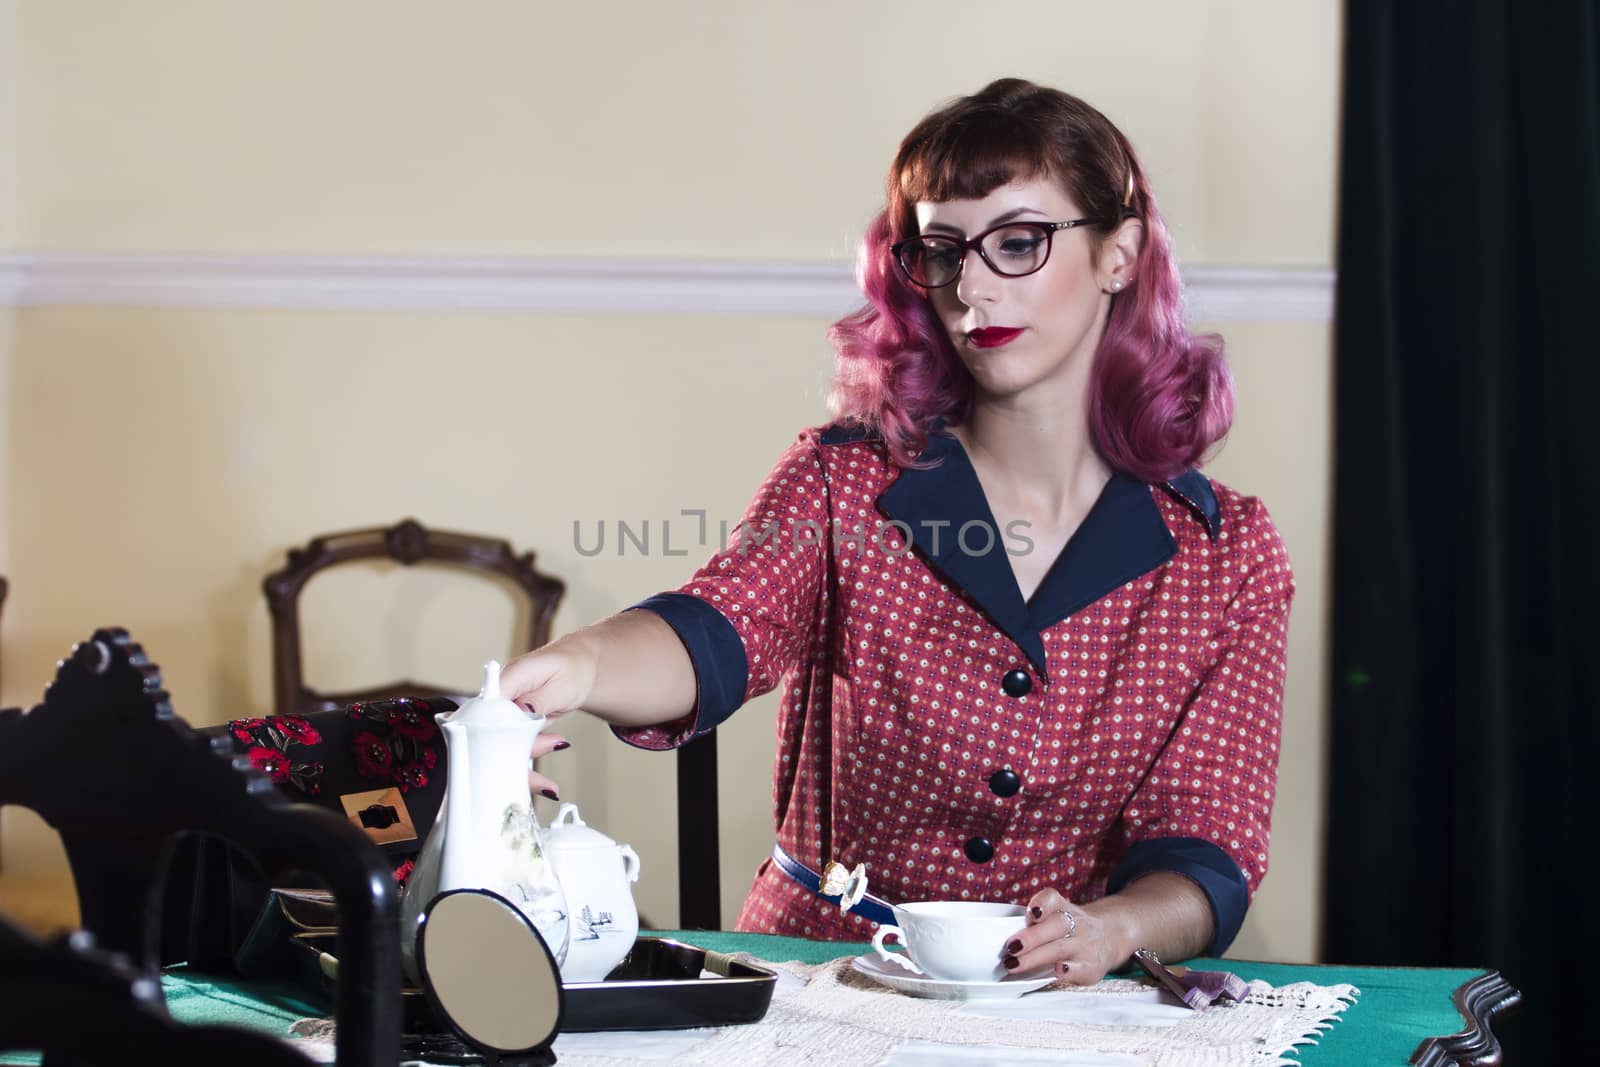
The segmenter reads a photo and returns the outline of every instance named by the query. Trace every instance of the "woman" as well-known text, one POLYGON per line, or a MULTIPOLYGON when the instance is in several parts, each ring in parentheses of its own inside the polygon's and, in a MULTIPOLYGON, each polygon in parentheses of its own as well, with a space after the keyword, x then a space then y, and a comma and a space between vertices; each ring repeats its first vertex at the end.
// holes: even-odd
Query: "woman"
POLYGON ((1228 430, 1233 401, 1219 341, 1186 332, 1169 237, 1132 146, 1101 114, 1068 94, 1006 79, 930 115, 904 140, 888 178, 888 207, 866 234, 859 267, 868 306, 836 325, 835 423, 799 436, 758 492, 733 542, 683 586, 514 661, 501 682, 513 696, 553 716, 582 706, 636 746, 665 750, 712 728, 748 698, 783 685, 774 790, 778 848, 758 872, 737 927, 812 938, 865 939, 883 910, 869 901, 847 915, 816 893, 822 863, 865 864, 876 899, 986 899, 1028 904, 1027 924, 1008 945, 1007 967, 1019 973, 1050 967, 1069 983, 1092 984, 1144 946, 1171 960, 1226 949, 1266 868, 1292 579, 1281 540, 1263 507, 1190 469, 1228 430))

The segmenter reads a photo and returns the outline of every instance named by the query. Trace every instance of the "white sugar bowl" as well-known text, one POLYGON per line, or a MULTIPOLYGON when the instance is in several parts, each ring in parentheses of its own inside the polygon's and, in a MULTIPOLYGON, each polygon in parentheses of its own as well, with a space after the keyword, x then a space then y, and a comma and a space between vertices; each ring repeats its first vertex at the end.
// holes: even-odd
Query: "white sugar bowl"
POLYGON ((584 823, 574 803, 562 804, 544 836, 546 851, 565 892, 570 915, 570 939, 561 971, 563 983, 600 982, 632 949, 638 933, 638 916, 630 885, 639 878, 639 858, 631 847, 623 845, 584 823))

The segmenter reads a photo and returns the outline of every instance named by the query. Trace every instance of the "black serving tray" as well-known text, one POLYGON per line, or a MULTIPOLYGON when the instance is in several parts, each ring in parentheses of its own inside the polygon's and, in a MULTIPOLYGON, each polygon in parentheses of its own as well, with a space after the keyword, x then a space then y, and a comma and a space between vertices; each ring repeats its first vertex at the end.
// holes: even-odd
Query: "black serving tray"
MULTIPOLYGON (((778 977, 775 971, 671 939, 642 936, 604 981, 565 984, 561 1032, 674 1029, 750 1023, 762 1019, 768 1009, 778 977)), ((335 934, 329 930, 293 934, 302 982, 329 999, 336 983, 335 934)), ((402 1027, 407 1034, 432 1034, 448 1030, 433 1015, 421 990, 407 985, 402 988, 402 1027)))
POLYGON ((631 951, 603 981, 565 984, 565 1012, 562 1031, 649 1030, 750 1023, 764 1018, 775 988, 778 974, 771 970, 668 938, 638 938, 631 951))

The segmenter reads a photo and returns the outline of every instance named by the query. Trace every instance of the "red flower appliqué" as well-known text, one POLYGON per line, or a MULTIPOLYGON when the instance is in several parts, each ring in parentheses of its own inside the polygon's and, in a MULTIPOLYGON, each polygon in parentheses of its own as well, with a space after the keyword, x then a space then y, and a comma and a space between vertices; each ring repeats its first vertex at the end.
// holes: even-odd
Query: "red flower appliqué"
POLYGON ((435 736, 438 728, 425 706, 418 705, 409 701, 397 701, 395 707, 389 712, 388 719, 389 725, 400 735, 416 741, 425 741, 435 736))
POLYGON ((358 773, 365 777, 386 777, 392 769, 394 757, 388 742, 377 734, 370 731, 363 731, 355 735, 353 746, 358 773))
POLYGON ((287 781, 290 776, 290 763, 284 754, 278 750, 257 745, 250 748, 247 754, 252 765, 275 782, 287 781))
POLYGON ((427 701, 406 698, 350 705, 347 715, 365 726, 354 739, 356 767, 361 776, 395 784, 402 792, 428 786, 430 771, 439 764, 439 732, 433 717, 435 707, 427 701))
POLYGON ((300 744, 312 745, 320 743, 322 739, 321 735, 307 719, 298 717, 279 716, 270 722, 289 741, 300 744))
POLYGON ((266 727, 266 720, 262 718, 247 718, 234 721, 231 725, 231 732, 236 739, 247 744, 254 741, 256 732, 266 727))
MULTIPOLYGON (((428 774, 429 766, 419 760, 405 763, 397 770, 395 776, 400 791, 405 792, 412 788, 424 788, 428 783, 428 774)), ((430 749, 428 757, 433 755, 430 749)))
POLYGON ((298 717, 279 718, 246 718, 229 722, 229 730, 233 737, 246 748, 246 754, 252 765, 275 783, 287 781, 309 795, 319 795, 321 791, 320 779, 325 769, 321 762, 304 759, 291 750, 299 746, 311 746, 321 741, 320 733, 306 720, 298 717))

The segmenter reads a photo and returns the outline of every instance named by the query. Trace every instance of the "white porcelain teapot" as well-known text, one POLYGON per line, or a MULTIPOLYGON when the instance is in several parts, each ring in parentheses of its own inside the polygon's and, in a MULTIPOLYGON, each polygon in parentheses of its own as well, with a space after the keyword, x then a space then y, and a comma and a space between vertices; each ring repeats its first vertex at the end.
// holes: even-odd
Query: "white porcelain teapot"
POLYGON ((528 772, 532 744, 546 721, 502 696, 499 686, 500 664, 488 662, 482 691, 455 711, 435 716, 448 745, 446 793, 434 825, 418 855, 402 904, 401 950, 406 970, 414 982, 418 977, 414 954, 418 923, 435 896, 457 889, 487 889, 507 899, 531 921, 559 963, 566 952, 570 926, 569 911, 559 878, 547 855, 529 797, 528 772))
POLYGON ((546 848, 566 894, 571 916, 570 940, 561 971, 563 983, 602 981, 633 947, 638 933, 638 916, 630 885, 639 878, 639 858, 633 849, 586 825, 574 803, 562 804, 545 835, 546 848))

